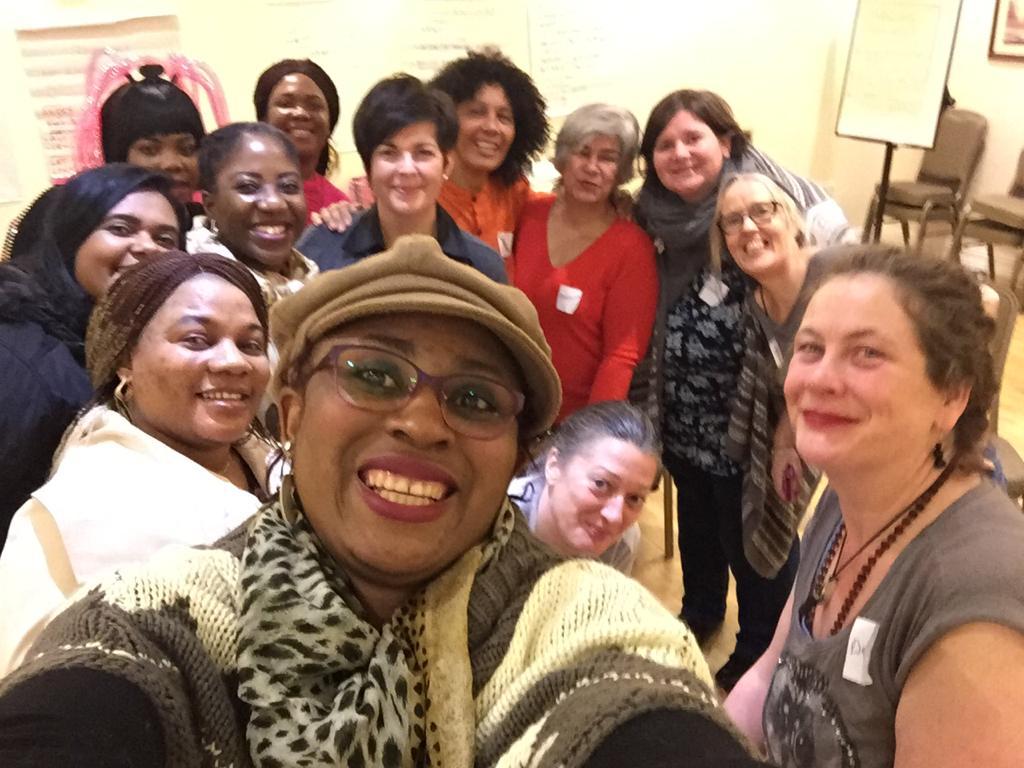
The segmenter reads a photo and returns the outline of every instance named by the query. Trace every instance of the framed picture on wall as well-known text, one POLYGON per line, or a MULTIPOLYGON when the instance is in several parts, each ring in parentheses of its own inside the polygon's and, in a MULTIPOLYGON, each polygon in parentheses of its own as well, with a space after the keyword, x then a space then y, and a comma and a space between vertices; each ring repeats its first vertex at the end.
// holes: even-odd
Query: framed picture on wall
POLYGON ((1024 0, 996 0, 994 20, 990 45, 989 57, 999 59, 1024 60, 1024 0))

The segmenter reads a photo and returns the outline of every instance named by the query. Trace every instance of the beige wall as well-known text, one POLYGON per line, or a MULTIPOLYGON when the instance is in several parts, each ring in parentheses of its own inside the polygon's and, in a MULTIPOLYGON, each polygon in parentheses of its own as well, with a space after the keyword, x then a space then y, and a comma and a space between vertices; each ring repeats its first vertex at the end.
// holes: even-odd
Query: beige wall
MULTIPOLYGON (((738 0, 702 4, 636 0, 626 4, 602 0, 558 0, 563 7, 607 19, 607 60, 613 64, 602 90, 603 99, 629 106, 643 123, 653 103, 666 93, 678 87, 704 87, 718 91, 730 101, 742 125, 752 130, 756 145, 796 172, 812 175, 831 189, 855 223, 859 223, 881 168, 882 148, 878 145, 834 137, 834 126, 856 0, 738 0)), ((984 112, 992 123, 988 150, 982 165, 978 188, 1003 190, 1008 184, 1024 138, 1018 135, 1024 112, 1024 64, 991 62, 986 58, 994 0, 965 0, 949 87, 962 106, 984 112)), ((251 88, 262 67, 292 52, 275 38, 275 24, 267 24, 266 3, 250 2, 244 15, 238 3, 203 0, 165 0, 178 14, 184 51, 209 63, 222 79, 233 119, 251 119, 251 88)), ((314 39, 328 50, 326 65, 343 93, 343 114, 335 139, 347 145, 353 108, 370 83, 401 65, 393 32, 401 19, 423 7, 415 0, 379 0, 371 4, 332 0, 338 15, 327 20, 314 39)), ((0 35, 0 66, 6 74, 1 85, 9 144, 1 150, 14 155, 24 197, 30 199, 48 183, 11 26, 0 35)), ((475 42, 498 41, 519 64, 529 67, 529 48, 525 18, 533 0, 510 4, 509 17, 523 21, 498 31, 487 27, 473 32, 475 42)), ((914 175, 918 154, 911 149, 898 151, 894 178, 914 175)), ((358 158, 349 152, 343 158, 342 177, 361 173, 358 158)), ((25 203, 0 205, 0 225, 4 225, 25 203)))

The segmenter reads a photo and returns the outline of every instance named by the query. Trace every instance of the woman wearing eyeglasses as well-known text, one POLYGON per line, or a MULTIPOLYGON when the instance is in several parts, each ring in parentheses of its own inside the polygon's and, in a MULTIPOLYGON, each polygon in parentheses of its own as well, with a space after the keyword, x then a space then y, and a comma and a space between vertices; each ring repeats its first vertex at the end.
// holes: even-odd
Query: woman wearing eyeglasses
POLYGON ((736 577, 740 629, 733 656, 716 677, 725 689, 766 649, 789 591, 796 565, 795 551, 769 579, 754 569, 745 555, 741 522, 743 467, 726 453, 726 435, 744 351, 741 327, 749 282, 730 257, 724 256, 720 270, 712 267, 709 240, 715 224, 717 193, 723 180, 739 172, 762 172, 790 194, 807 219, 810 238, 821 244, 838 240, 846 230, 846 219, 836 204, 815 184, 792 174, 751 146, 724 99, 708 91, 680 90, 664 98, 650 113, 640 150, 648 170, 636 207, 636 218, 656 243, 660 293, 648 356, 637 366, 631 394, 634 400, 643 400, 662 433, 665 465, 680 490, 678 511, 680 552, 684 568, 684 600, 680 616, 703 641, 715 634, 724 617, 729 571, 736 577))
POLYGON ((726 442, 727 453, 742 467, 743 477, 741 515, 744 556, 756 572, 769 578, 798 554, 797 530, 817 478, 796 453, 794 433, 786 413, 782 386, 793 339, 806 307, 805 287, 815 282, 842 249, 834 248, 821 251, 807 243, 803 220, 792 198, 769 177, 757 172, 735 175, 722 183, 710 243, 713 269, 729 258, 754 283, 746 296, 740 333, 744 352, 732 406, 726 442))
POLYGON ((505 492, 530 443, 550 426, 560 405, 559 384, 535 311, 522 293, 444 255, 434 238, 410 235, 383 254, 322 275, 272 308, 272 336, 281 356, 273 379, 292 468, 278 498, 215 548, 170 551, 87 590, 47 628, 28 661, 0 684, 0 765, 162 765, 237 765, 380 766, 451 765, 611 766, 629 760, 647 766, 675 765, 680 754, 699 768, 756 765, 730 730, 711 693, 709 671, 691 634, 635 582, 592 560, 563 560, 534 538, 505 492))

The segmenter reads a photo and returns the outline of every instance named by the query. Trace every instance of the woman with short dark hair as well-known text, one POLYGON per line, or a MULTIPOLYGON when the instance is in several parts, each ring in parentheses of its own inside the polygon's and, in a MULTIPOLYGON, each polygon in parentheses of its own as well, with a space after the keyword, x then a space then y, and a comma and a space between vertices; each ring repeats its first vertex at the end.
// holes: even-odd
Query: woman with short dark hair
POLYGON ((341 268, 385 250, 403 235, 420 234, 434 236, 449 257, 476 267, 493 279, 507 283, 504 265, 496 253, 475 237, 463 231, 438 203, 438 197, 451 163, 459 128, 453 105, 447 95, 409 75, 401 74, 382 80, 371 88, 358 107, 353 122, 353 135, 376 201, 369 209, 357 215, 343 232, 334 232, 324 225, 317 225, 305 233, 297 247, 323 270, 341 268))

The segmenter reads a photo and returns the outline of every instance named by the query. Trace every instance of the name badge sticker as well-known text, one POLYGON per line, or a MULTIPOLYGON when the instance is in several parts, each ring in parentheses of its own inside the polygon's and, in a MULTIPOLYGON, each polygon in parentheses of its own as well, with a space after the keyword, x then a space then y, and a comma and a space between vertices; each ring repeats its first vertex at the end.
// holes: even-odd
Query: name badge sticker
POLYGON ((716 275, 712 274, 707 279, 699 294, 699 298, 706 304, 711 307, 716 307, 723 301, 729 292, 728 288, 716 275))
POLYGON ((854 622, 849 637, 843 672, 843 679, 865 687, 872 685, 873 681, 869 673, 869 667, 873 645, 876 639, 879 628, 877 622, 861 617, 857 617, 854 622))
POLYGON ((580 305, 583 293, 581 289, 566 285, 560 285, 556 301, 556 308, 560 311, 567 314, 574 314, 580 305))
POLYGON ((504 259, 508 259, 512 256, 514 240, 514 232, 501 231, 497 233, 498 248, 500 256, 504 259))

